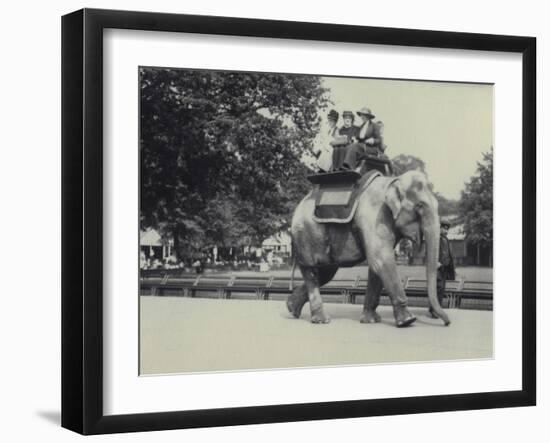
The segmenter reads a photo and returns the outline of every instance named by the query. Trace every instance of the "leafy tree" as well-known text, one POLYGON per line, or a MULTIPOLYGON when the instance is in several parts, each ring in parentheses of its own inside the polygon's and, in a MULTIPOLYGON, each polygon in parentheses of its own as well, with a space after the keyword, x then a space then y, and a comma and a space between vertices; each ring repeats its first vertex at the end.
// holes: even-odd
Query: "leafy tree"
POLYGON ((438 192, 434 192, 435 196, 438 202, 439 215, 443 217, 453 215, 459 215, 459 201, 447 198, 438 192))
POLYGON ((140 220, 142 228, 153 227, 174 238, 176 251, 181 255, 184 247, 198 249, 215 244, 240 244, 244 242, 257 242, 289 224, 291 209, 305 189, 305 167, 299 160, 305 152, 311 152, 313 139, 319 128, 318 111, 326 107, 327 99, 319 77, 295 75, 184 70, 157 68, 140 68, 140 123, 141 205, 140 220))
POLYGON ((488 152, 483 154, 483 161, 478 163, 476 175, 472 177, 462 192, 459 204, 460 212, 464 222, 464 230, 469 242, 483 246, 491 246, 493 239, 493 148, 488 152))
MULTIPOLYGON (((417 170, 422 172, 427 175, 425 162, 419 158, 412 155, 401 154, 392 159, 393 166, 395 175, 400 175, 411 170, 417 170)), ((439 216, 447 216, 457 214, 459 210, 458 207, 458 201, 446 198, 438 192, 434 192, 436 198, 438 202, 439 212, 439 216)), ((433 184, 429 182, 430 189, 434 190, 433 184)))

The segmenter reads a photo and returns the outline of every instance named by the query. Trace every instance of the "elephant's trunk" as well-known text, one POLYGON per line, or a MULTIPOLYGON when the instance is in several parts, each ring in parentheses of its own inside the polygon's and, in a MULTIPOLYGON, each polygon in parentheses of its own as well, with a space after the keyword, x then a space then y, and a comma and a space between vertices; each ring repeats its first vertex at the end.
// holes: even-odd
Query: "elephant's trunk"
POLYGON ((450 324, 449 318, 440 305, 437 296, 436 278, 437 276, 437 265, 439 258, 439 237, 440 233, 439 218, 437 212, 437 202, 432 208, 425 208, 422 220, 423 233, 426 243, 426 275, 428 286, 428 296, 430 305, 435 313, 446 325, 450 324))

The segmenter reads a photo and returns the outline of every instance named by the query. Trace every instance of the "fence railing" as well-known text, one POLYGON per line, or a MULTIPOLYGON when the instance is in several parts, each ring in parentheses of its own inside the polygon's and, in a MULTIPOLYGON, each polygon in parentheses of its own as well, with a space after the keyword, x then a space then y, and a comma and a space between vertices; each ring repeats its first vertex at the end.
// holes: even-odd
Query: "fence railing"
MULTIPOLYGON (((290 278, 286 277, 264 276, 248 276, 196 274, 187 274, 180 272, 142 273, 140 283, 140 294, 157 296, 168 295, 192 297, 221 298, 225 299, 234 298, 250 298, 262 300, 275 299, 281 299, 289 295, 292 291, 290 278)), ((450 308, 492 310, 493 306, 493 287, 492 282, 475 281, 460 279, 446 282, 446 288, 443 307, 450 308)), ((363 302, 367 287, 367 279, 358 278, 333 280, 320 288, 322 295, 326 301, 334 301, 348 303, 363 302)), ((428 306, 427 291, 427 283, 425 279, 421 279, 409 277, 403 280, 404 289, 408 297, 410 306, 423 307, 428 306)), ((381 296, 381 305, 390 305, 387 292, 383 290, 381 296)), ((301 278, 296 278, 293 283, 294 288, 304 282, 301 278)))

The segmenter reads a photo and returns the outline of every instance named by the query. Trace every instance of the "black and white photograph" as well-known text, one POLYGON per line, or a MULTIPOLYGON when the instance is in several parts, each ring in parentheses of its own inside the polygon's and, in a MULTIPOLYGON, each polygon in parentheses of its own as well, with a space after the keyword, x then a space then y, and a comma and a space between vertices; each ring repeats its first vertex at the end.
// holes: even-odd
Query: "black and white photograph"
POLYGON ((95 441, 242 443, 338 442, 348 440, 465 443, 543 441, 550 412, 549 351, 548 299, 550 156, 544 142, 550 118, 550 88, 543 85, 550 73, 550 30, 544 2, 484 2, 468 0, 453 4, 433 0, 337 3, 284 0, 270 2, 206 0, 198 2, 127 0, 6 2, 2 32, 2 223, 1 410, 0 441, 73 443, 89 436, 95 441))
POLYGON ((220 372, 490 359, 494 356, 493 302, 499 295, 493 293, 493 184, 494 84, 482 83, 373 78, 199 69, 180 67, 139 66, 139 279, 139 375, 220 372))

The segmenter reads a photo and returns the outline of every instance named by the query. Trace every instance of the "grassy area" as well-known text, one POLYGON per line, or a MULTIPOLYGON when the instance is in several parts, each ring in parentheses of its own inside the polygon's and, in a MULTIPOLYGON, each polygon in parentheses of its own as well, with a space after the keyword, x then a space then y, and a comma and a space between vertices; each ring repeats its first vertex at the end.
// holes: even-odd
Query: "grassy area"
MULTIPOLYGON (((458 279, 462 278, 471 281, 493 281, 493 269, 485 267, 473 267, 461 267, 457 268, 456 273, 458 279)), ((353 279, 358 276, 367 278, 368 272, 368 266, 359 266, 351 268, 340 268, 334 279, 353 279)), ((234 271, 221 273, 222 275, 226 274, 248 276, 260 275, 283 277, 290 276, 291 270, 271 270, 267 272, 261 273, 257 271, 234 271)), ((425 266, 398 266, 399 273, 403 277, 407 277, 426 278, 425 266)), ((298 268, 294 277, 300 277, 300 272, 298 268)))

